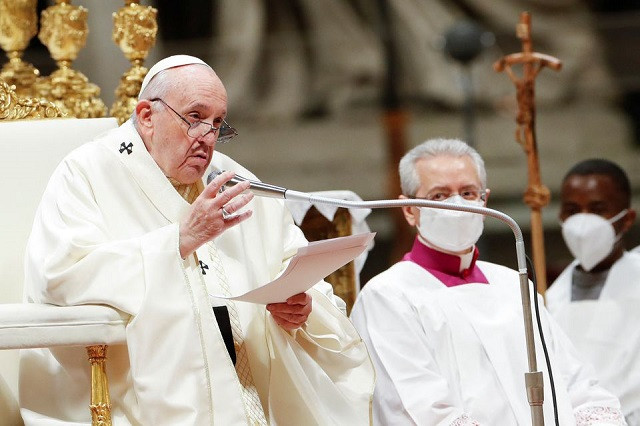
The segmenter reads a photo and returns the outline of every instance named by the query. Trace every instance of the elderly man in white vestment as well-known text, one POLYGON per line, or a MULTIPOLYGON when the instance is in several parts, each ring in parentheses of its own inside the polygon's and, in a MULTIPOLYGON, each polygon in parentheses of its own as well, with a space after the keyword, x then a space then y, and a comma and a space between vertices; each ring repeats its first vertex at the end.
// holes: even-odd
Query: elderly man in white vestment
MULTIPOLYGON (((417 228, 418 234, 411 251, 400 261, 368 282, 359 295, 351 314, 351 319, 367 344, 376 369, 377 380, 374 395, 374 423, 380 425, 531 425, 530 408, 527 400, 524 374, 528 371, 518 273, 508 268, 478 260, 479 251, 475 244, 483 231, 483 216, 447 210, 408 207, 403 210, 407 223, 417 228)), ((484 206, 488 193, 484 163, 478 153, 462 141, 449 139, 428 140, 409 151, 402 159, 399 166, 403 198, 418 198, 474 206, 484 206)), ((625 425, 616 397, 598 385, 591 368, 578 360, 570 342, 541 308, 542 323, 554 375, 560 425, 625 425)), ((546 425, 555 424, 547 368, 542 368, 545 384, 544 416, 546 425)), ((539 365, 543 364, 540 339, 536 336, 539 365)))
MULTIPOLYGON (((266 305, 235 302, 213 308, 209 294, 241 294, 275 279, 298 249, 307 243, 280 199, 253 198, 246 183, 222 189, 234 173, 253 179, 251 172, 213 149, 236 133, 226 122, 227 96, 224 86, 213 70, 198 58, 182 55, 165 58, 150 69, 143 83, 134 114, 128 122, 71 152, 54 172, 42 198, 27 249, 25 294, 29 302, 61 305, 106 304, 132 316, 126 330, 127 345, 108 349, 113 425, 323 425, 368 424, 374 371, 363 342, 345 315, 345 306, 326 281, 281 303, 266 305), (203 181, 212 169, 227 170, 207 184, 203 181)), ((89 424, 89 373, 83 348, 25 350, 21 359, 20 400, 25 424, 89 424)))
POLYGON ((559 216, 562 223, 562 234, 569 249, 575 259, 552 284, 546 293, 547 307, 574 344, 583 358, 593 364, 602 385, 619 397, 623 412, 629 425, 640 426, 640 327, 640 254, 625 251, 624 236, 634 223, 636 213, 631 207, 631 191, 629 179, 624 170, 613 162, 603 159, 588 159, 578 163, 569 170, 563 180, 561 188, 561 206, 559 216))

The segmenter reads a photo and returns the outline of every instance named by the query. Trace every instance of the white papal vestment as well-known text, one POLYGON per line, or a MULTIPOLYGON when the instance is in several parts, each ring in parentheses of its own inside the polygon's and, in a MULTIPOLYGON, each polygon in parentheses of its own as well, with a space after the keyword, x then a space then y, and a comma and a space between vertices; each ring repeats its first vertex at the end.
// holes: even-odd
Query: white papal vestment
MULTIPOLYGON (((518 274, 513 270, 485 262, 476 262, 490 284, 469 284, 447 287, 418 264, 403 260, 372 279, 362 290, 350 316, 368 347, 376 369, 377 380, 374 395, 374 423, 378 425, 531 425, 530 408, 527 401, 524 375, 528 370, 518 274)), ((544 333, 550 354, 556 387, 560 425, 621 424, 618 400, 596 383, 592 369, 574 358, 574 348, 541 306, 544 333), (589 419, 600 419, 594 424, 589 419)), ((543 372, 545 385, 544 404, 545 425, 554 425, 549 377, 536 329, 537 367, 543 372)))
POLYGON ((582 357, 593 365, 603 386, 610 390, 619 397, 623 411, 630 426, 640 426, 640 253, 625 252, 621 258, 613 264, 608 274, 598 300, 571 301, 572 274, 579 262, 575 261, 567 267, 546 292, 546 301, 548 309, 571 340, 582 357))
MULTIPOLYGON (((249 203, 253 216, 197 250, 197 260, 193 255, 184 260, 179 256, 178 221, 189 207, 154 162, 130 121, 76 150, 64 159, 50 180, 37 213, 27 250, 25 294, 28 301, 61 305, 108 304, 132 316, 126 330, 127 346, 109 347, 107 371, 110 379, 113 425, 247 425, 240 382, 225 347, 207 294, 221 294, 219 274, 214 273, 214 254, 216 250, 233 293, 240 294, 275 279, 305 240, 280 200, 257 197, 249 203)), ((369 424, 370 398, 373 387, 373 368, 363 343, 345 315, 335 305, 342 302, 334 296, 328 283, 321 282, 308 292, 313 298, 313 310, 305 327, 290 333, 277 326, 263 305, 236 303, 253 376, 266 416, 272 425, 324 425, 369 424)), ((29 424, 89 424, 89 371, 84 348, 62 348, 23 351, 21 363, 20 401, 25 422, 29 424)), ((253 178, 252 174, 224 155, 215 152, 212 166, 253 178)))

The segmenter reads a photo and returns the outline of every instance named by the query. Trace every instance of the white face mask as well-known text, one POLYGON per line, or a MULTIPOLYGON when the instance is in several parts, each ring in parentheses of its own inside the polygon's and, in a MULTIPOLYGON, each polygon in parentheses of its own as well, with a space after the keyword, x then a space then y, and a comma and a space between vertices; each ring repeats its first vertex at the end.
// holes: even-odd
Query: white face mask
POLYGON ((590 213, 577 213, 567 218, 562 224, 562 234, 566 244, 573 256, 577 259, 584 270, 589 271, 592 269, 612 252, 614 245, 620 238, 616 236, 613 223, 625 216, 628 210, 627 208, 608 220, 598 215, 590 213))
MULTIPOLYGON (((419 208, 420 214, 420 223, 418 230, 421 236, 434 246, 443 249, 454 252, 460 252, 473 246, 477 241, 481 235, 483 230, 483 216, 479 214, 459 211, 429 208, 419 208)), ((455 195, 445 200, 445 202, 457 204, 482 207, 485 203, 481 200, 473 201, 466 200, 459 195, 455 195)))

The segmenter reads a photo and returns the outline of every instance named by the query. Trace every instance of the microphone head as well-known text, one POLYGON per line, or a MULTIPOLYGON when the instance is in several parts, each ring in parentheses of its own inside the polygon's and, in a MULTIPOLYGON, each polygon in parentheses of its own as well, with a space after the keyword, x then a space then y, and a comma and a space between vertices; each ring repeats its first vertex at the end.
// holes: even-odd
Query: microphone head
POLYGON ((217 176, 224 172, 214 168, 209 174, 207 177, 206 183, 208 184, 217 176))
MULTIPOLYGON (((227 187, 231 187, 241 182, 248 180, 248 179, 240 176, 236 174, 220 188, 220 192, 224 191, 227 187)), ((225 170, 219 170, 214 168, 207 178, 207 184, 208 184, 219 175, 225 172, 225 170)))
MULTIPOLYGON (((251 180, 236 174, 220 188, 220 192, 224 191, 227 188, 232 187, 241 182, 247 181, 251 184, 249 190, 256 195, 275 198, 285 198, 286 189, 281 187, 251 180)), ((214 168, 207 178, 207 185, 220 174, 225 172, 214 168)))

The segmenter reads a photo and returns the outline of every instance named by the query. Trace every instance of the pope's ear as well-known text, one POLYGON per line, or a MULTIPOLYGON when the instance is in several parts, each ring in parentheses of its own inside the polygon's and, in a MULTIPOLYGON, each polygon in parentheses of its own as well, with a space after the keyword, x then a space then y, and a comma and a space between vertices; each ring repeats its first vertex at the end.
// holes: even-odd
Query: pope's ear
POLYGON ((142 127, 151 127, 152 105, 149 100, 140 100, 136 105, 135 109, 136 113, 136 117, 138 124, 142 127))

